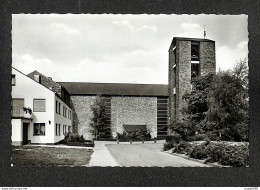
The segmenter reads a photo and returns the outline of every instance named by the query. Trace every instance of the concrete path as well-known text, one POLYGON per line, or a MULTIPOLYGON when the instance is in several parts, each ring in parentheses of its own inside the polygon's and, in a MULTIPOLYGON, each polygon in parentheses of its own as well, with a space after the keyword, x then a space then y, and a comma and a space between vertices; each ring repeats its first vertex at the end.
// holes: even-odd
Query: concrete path
POLYGON ((93 149, 93 147, 88 147, 74 146, 60 145, 36 145, 31 144, 27 145, 23 145, 23 146, 28 147, 44 147, 59 148, 65 148, 72 149, 70 148, 77 149, 93 149))
POLYGON ((89 165, 90 167, 95 166, 105 167, 109 166, 113 167, 118 166, 120 166, 115 160, 105 146, 105 144, 109 143, 112 144, 116 144, 116 142, 97 141, 95 141, 95 142, 94 153, 92 154, 91 159, 89 165))
POLYGON ((116 160, 121 166, 132 167, 132 166, 151 167, 155 166, 160 167, 211 167, 207 165, 199 162, 190 160, 161 151, 163 146, 163 144, 155 143, 157 144, 143 144, 113 145, 106 145, 113 156, 116 160))
POLYGON ((139 167, 151 167, 155 166, 160 167, 211 167, 202 163, 187 159, 167 153, 162 151, 163 143, 165 141, 157 141, 156 144, 150 141, 143 144, 139 142, 134 142, 131 144, 126 142, 118 144, 115 142, 106 142, 96 141, 95 144, 94 152, 92 155, 89 166, 117 166, 130 167, 134 166, 139 167))

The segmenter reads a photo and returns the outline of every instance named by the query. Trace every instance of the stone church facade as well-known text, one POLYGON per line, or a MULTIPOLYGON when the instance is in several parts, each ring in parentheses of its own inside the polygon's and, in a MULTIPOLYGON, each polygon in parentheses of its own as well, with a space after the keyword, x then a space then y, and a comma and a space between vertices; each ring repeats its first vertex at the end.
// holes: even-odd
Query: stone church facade
POLYGON ((71 104, 74 110, 73 119, 73 129, 87 139, 92 139, 94 136, 90 125, 92 116, 91 105, 93 105, 97 96, 100 96, 105 102, 109 119, 108 118, 107 124, 110 129, 108 136, 112 135, 112 138, 116 138, 117 134, 118 133, 122 134, 124 130, 124 126, 145 126, 153 138, 159 136, 166 136, 168 128, 168 85, 146 84, 124 84, 116 83, 118 84, 108 83, 87 83, 61 82, 60 84, 66 88, 71 95, 71 104))

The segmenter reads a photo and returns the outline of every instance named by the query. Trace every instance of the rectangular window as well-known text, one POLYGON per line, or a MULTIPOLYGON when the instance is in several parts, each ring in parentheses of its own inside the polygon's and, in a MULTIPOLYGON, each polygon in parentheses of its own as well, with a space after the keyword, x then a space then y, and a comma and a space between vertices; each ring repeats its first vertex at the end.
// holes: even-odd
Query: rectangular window
POLYGON ((72 132, 71 127, 72 126, 68 126, 68 132, 71 133, 72 132))
POLYGON ((56 101, 56 112, 58 115, 58 101, 56 101))
POLYGON ((64 105, 63 107, 63 116, 66 117, 67 115, 67 109, 64 105))
POLYGON ((68 110, 68 118, 71 119, 71 110, 68 110))
POLYGON ((66 131, 67 133, 66 129, 66 125, 63 125, 63 135, 66 135, 66 131))
POLYGON ((61 104, 59 102, 59 114, 61 114, 61 104))
POLYGON ((59 136, 61 135, 60 130, 61 130, 60 127, 61 129, 61 124, 59 124, 59 132, 58 130, 59 134, 58 132, 59 136))
POLYGON ((33 102, 33 111, 38 112, 45 112, 46 110, 46 104, 45 99, 34 99, 33 102))
POLYGON ((12 104, 13 108, 23 108, 24 106, 24 99, 12 99, 12 104))
POLYGON ((34 135, 45 136, 45 123, 34 123, 34 135))
POLYGON ((16 79, 14 74, 12 74, 12 86, 15 86, 16 84, 16 79))
POLYGON ((56 136, 58 136, 58 124, 56 124, 56 136))
POLYGON ((191 79, 192 79, 200 75, 200 57, 199 50, 200 52, 199 48, 200 49, 199 43, 192 42, 191 47, 191 79))
POLYGON ((38 82, 39 83, 41 83, 41 79, 40 75, 34 75, 34 80, 38 82))

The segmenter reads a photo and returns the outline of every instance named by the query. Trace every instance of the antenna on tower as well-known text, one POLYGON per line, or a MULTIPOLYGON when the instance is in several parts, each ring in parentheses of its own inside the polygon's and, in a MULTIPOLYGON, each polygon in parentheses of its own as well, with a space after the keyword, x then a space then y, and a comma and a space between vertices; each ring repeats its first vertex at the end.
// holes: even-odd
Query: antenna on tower
POLYGON ((206 36, 205 24, 204 27, 204 40, 206 36))

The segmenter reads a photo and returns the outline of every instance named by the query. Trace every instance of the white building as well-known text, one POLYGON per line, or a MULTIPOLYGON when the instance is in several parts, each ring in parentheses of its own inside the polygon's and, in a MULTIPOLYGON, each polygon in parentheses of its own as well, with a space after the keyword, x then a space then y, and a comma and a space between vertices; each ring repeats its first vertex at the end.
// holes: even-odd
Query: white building
POLYGON ((53 144, 63 139, 67 132, 72 132, 72 110, 70 106, 62 100, 60 96, 56 93, 50 89, 46 87, 14 68, 12 68, 12 137, 12 145, 20 145, 29 143, 44 144, 53 144))

